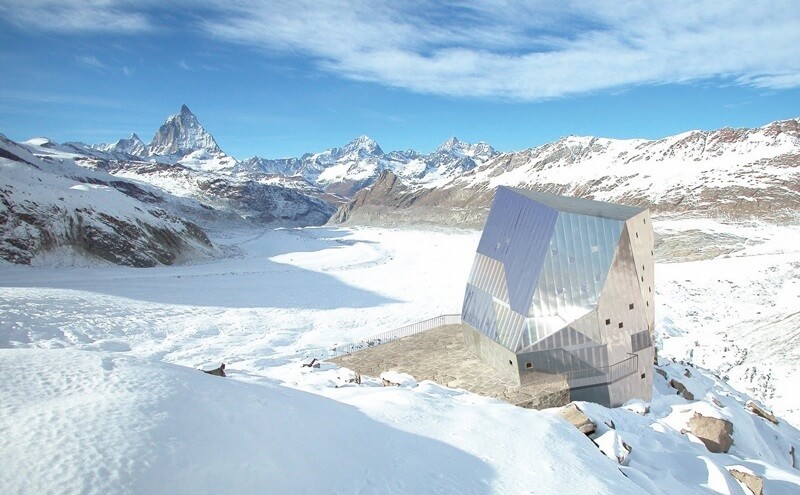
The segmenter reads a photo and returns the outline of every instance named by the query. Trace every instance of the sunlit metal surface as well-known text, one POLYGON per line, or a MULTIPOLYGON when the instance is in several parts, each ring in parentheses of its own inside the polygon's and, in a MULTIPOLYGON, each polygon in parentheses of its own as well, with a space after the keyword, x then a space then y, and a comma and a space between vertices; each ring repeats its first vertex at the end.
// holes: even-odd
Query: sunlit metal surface
POLYGON ((581 378, 570 385, 577 388, 603 385, 608 389, 600 395, 615 403, 629 395, 649 399, 652 382, 650 367, 653 358, 652 333, 654 323, 653 286, 653 234, 648 211, 640 208, 545 194, 513 188, 500 187, 497 191, 468 281, 462 314, 463 321, 515 355, 521 381, 527 372, 553 372, 581 378))

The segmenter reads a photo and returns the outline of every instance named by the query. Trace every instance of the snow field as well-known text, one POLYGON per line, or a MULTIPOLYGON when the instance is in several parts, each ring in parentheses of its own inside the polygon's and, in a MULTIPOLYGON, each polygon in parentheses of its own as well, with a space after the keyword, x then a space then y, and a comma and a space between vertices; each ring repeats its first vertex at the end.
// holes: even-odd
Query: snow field
MULTIPOLYGON (((676 395, 659 374, 649 414, 640 403, 612 410, 586 403, 579 404, 598 425, 606 450, 622 441, 633 447, 623 466, 603 454, 590 440, 548 412, 531 411, 424 381, 415 387, 380 387, 378 378, 363 377, 362 386, 352 384, 353 373, 324 363, 319 369, 301 368, 298 358, 304 349, 351 341, 444 313, 459 313, 466 279, 480 234, 475 231, 312 228, 263 232, 226 232, 216 239, 236 246, 243 256, 203 264, 147 269, 116 267, 60 268, 0 266, 0 362, 8 378, 0 384, 0 448, 7 460, 0 468, 0 493, 263 493, 265 486, 277 493, 748 493, 726 472, 730 465, 744 466, 765 479, 765 494, 798 493, 800 480, 788 453, 800 444, 800 433, 783 419, 777 426, 744 410, 747 396, 695 367, 669 363, 669 358, 691 360, 719 373, 727 359, 719 346, 760 337, 753 322, 779 330, 795 310, 798 257, 791 244, 793 227, 766 229, 756 225, 734 231, 754 241, 722 259, 657 265, 657 319, 668 376, 682 381, 698 400, 693 402, 676 395), (734 445, 728 454, 712 454, 682 431, 694 411, 734 421, 734 445), (209 376, 191 368, 226 363, 230 379, 209 376), (723 276, 747 290, 724 289, 723 276)), ((793 405, 791 355, 753 344, 741 366, 771 366, 774 395, 761 401, 778 411, 793 405)), ((730 228, 709 224, 707 230, 730 228)))

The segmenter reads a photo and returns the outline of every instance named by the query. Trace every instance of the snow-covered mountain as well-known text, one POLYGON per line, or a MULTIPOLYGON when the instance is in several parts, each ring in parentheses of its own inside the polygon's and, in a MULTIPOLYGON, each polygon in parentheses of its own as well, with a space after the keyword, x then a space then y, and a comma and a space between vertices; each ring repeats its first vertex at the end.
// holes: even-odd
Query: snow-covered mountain
POLYGON ((452 138, 447 140, 433 153, 424 155, 412 150, 385 153, 377 143, 367 136, 361 136, 341 148, 336 147, 317 153, 308 153, 299 158, 289 158, 273 160, 259 157, 251 157, 241 162, 238 170, 290 176, 298 175, 327 191, 350 197, 360 190, 373 184, 384 171, 388 170, 415 183, 432 183, 455 177, 482 164, 498 153, 485 143, 471 144, 452 138))
POLYGON ((160 127, 147 147, 148 156, 179 155, 189 153, 202 149, 210 153, 222 152, 212 135, 208 133, 188 107, 184 104, 181 108, 179 113, 168 117, 164 124, 160 127))
POLYGON ((143 267, 211 256, 220 254, 201 228, 175 214, 173 207, 182 203, 185 208, 192 208, 191 204, 167 196, 159 191, 79 166, 48 140, 38 140, 40 153, 35 157, 28 147, 20 145, 0 135, 0 261, 22 264, 73 262, 81 260, 104 260, 112 263, 143 267))
POLYGON ((92 145, 91 148, 104 152, 114 154, 119 154, 137 157, 142 157, 146 156, 147 150, 147 146, 134 131, 129 138, 122 138, 113 143, 108 143, 96 145, 92 145))
POLYGON ((387 171, 370 190, 361 191, 349 204, 342 206, 335 221, 394 223, 400 221, 481 226, 495 188, 500 185, 516 186, 556 193, 647 206, 657 213, 690 212, 722 217, 746 218, 765 215, 779 221, 797 218, 800 202, 800 118, 772 123, 756 129, 722 129, 710 132, 693 131, 657 140, 620 140, 590 137, 568 137, 531 149, 497 155, 473 168, 438 181, 416 181, 393 171, 387 171))

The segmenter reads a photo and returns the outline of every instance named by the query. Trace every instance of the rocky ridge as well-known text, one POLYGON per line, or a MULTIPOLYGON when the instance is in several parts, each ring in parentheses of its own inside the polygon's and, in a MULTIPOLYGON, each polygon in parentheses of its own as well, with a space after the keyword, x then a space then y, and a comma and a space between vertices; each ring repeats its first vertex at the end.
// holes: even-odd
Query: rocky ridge
POLYGON ((473 168, 434 183, 419 183, 392 171, 383 173, 369 190, 360 191, 349 203, 342 205, 331 221, 336 223, 367 224, 426 223, 478 227, 482 225, 496 187, 502 185, 536 189, 541 191, 649 207, 657 214, 685 214, 729 219, 767 218, 777 222, 796 221, 800 203, 800 118, 772 123, 756 129, 723 129, 710 132, 694 131, 656 140, 618 140, 590 137, 567 137, 539 147, 497 155, 473 168))
POLYGON ((26 148, 0 135, 0 255, 0 260, 20 264, 36 264, 53 252, 68 252, 66 259, 104 260, 111 263, 140 267, 171 264, 187 260, 214 256, 219 254, 202 229, 195 224, 176 215, 171 210, 170 199, 158 191, 100 172, 87 170, 70 160, 35 156, 26 148))

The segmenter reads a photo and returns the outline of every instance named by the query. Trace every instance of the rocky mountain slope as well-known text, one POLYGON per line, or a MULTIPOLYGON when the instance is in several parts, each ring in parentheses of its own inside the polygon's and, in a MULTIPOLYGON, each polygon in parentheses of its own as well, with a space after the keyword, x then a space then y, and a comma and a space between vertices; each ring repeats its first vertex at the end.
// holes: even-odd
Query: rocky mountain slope
POLYGON ((60 158, 56 152, 49 155, 34 156, 28 149, 0 135, 0 260, 20 264, 35 264, 45 261, 50 254, 61 253, 60 259, 72 261, 77 259, 102 260, 117 264, 146 267, 217 255, 217 250, 200 227, 171 213, 170 199, 156 190, 100 172, 87 170, 76 165, 72 160, 60 158))
POLYGON ((561 194, 646 206, 661 214, 684 213, 735 219, 765 217, 780 221, 796 220, 800 198, 800 118, 772 123, 756 129, 723 129, 711 132, 693 131, 657 140, 619 140, 590 137, 569 137, 535 148, 498 155, 465 172, 435 183, 419 183, 392 171, 385 171, 371 188, 360 192, 333 217, 332 222, 389 224, 400 223, 427 223, 470 226, 481 226, 495 189, 499 185, 525 187, 561 194))
POLYGON ((168 117, 147 146, 134 134, 129 138, 112 143, 93 145, 73 142, 60 145, 45 138, 32 139, 23 144, 34 154, 44 158, 56 152, 61 159, 71 160, 84 167, 109 173, 119 177, 156 186, 170 195, 197 200, 206 205, 204 209, 191 208, 182 210, 191 220, 205 225, 209 222, 223 221, 227 224, 243 220, 253 221, 263 225, 292 226, 319 225, 325 223, 335 210, 335 205, 346 200, 327 193, 303 180, 242 172, 232 173, 238 162, 220 149, 214 138, 201 124, 187 106, 183 105, 179 113, 168 117))

